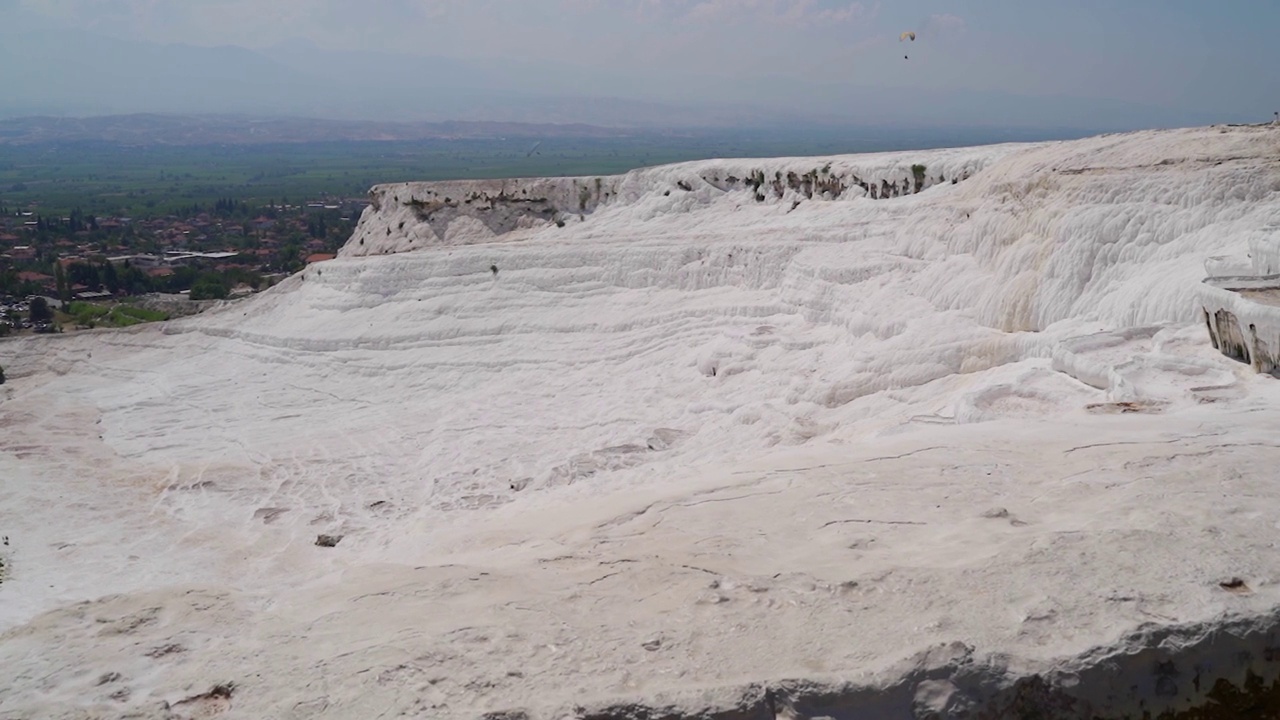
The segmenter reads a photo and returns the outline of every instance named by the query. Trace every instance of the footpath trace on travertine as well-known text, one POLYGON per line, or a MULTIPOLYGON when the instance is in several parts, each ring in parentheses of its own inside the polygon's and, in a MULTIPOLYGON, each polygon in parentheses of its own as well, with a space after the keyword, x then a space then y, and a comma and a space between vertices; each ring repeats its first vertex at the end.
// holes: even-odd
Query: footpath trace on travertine
POLYGON ((641 170, 620 177, 383 185, 338 259, 317 264, 260 296, 159 326, 0 343, 0 536, 0 718, 183 718, 992 717, 1141 717, 1262 697, 1279 676, 1278 383, 1212 348, 1197 299, 1207 257, 1241 256, 1280 238, 1280 128, 1212 128, 1114 135, 1070 142, 822 158, 710 161, 641 170))

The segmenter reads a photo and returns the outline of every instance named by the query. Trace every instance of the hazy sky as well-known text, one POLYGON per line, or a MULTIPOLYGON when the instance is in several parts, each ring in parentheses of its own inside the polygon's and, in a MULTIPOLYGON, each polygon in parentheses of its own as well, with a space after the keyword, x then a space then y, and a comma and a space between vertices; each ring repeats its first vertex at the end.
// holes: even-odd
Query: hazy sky
POLYGON ((493 61, 535 62, 545 70, 548 90, 683 102, 701 101, 823 104, 847 87, 932 91, 991 91, 1032 96, 1061 96, 1122 101, 1168 109, 1171 122, 1188 113, 1216 110, 1230 119, 1268 119, 1280 105, 1280 2, 1271 0, 841 0, 0 0, 0 18, 7 13, 126 39, 211 46, 234 45, 260 49, 304 40, 324 49, 391 52, 493 61), (899 43, 899 32, 917 31, 915 44, 899 43))

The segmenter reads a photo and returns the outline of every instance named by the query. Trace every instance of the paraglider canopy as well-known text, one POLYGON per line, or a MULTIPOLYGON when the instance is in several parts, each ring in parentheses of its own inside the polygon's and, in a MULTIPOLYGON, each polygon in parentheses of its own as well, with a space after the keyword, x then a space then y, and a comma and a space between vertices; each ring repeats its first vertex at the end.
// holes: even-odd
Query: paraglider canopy
POLYGON ((907 31, 900 34, 900 42, 904 41, 909 40, 914 42, 916 38, 916 33, 912 31, 907 31))

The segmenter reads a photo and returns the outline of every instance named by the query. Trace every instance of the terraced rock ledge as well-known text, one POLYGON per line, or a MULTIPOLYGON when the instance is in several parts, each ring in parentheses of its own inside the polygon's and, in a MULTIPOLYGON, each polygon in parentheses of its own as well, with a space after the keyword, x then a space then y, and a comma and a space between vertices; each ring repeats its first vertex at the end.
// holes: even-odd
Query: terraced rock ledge
MULTIPOLYGON (((973 647, 959 643, 936 646, 886 675, 886 683, 837 683, 800 679, 744 687, 714 699, 690 697, 656 705, 652 701, 620 702, 579 708, 570 716, 587 720, 1034 720, 1242 720, 1280 717, 1280 616, 1240 618, 1202 626, 1150 628, 1136 632, 1117 646, 1100 648, 1046 673, 1013 670, 998 657, 976 657, 973 647)), ((489 713, 485 718, 532 718, 527 712, 519 711, 489 713)))
MULTIPOLYGON (((1235 271, 1241 274, 1212 275, 1206 279, 1200 293, 1200 301, 1212 345, 1225 355, 1248 364, 1258 373, 1280 374, 1280 271, 1280 230, 1253 241, 1248 259, 1249 266, 1235 271)), ((1208 266, 1213 273, 1213 266, 1211 262, 1208 266)))

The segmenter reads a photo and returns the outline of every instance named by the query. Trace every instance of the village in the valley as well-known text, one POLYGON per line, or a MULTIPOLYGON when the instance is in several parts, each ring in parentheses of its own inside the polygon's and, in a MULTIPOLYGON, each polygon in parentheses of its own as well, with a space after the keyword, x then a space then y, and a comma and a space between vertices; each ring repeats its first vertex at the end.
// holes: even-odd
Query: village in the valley
POLYGON ((179 213, 149 218, 92 216, 79 212, 47 214, 37 206, 17 208, 0 207, 0 334, 65 332, 100 327, 117 327, 196 312, 216 301, 245 296, 265 289, 303 266, 333 258, 368 202, 364 199, 327 198, 296 204, 280 201, 256 207, 234 199, 219 200, 206 207, 196 204, 179 213))

